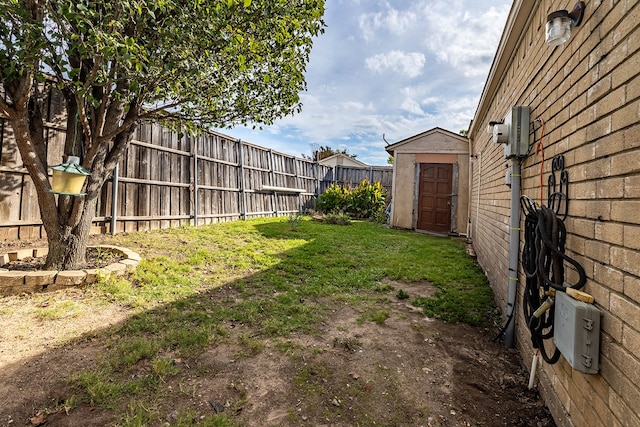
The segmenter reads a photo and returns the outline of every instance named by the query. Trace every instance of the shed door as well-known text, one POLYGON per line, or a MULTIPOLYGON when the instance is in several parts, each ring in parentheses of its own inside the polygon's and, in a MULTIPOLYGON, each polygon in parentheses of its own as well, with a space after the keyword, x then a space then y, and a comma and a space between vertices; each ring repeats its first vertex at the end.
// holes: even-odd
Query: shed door
POLYGON ((452 186, 453 164, 448 164, 425 163, 420 165, 418 203, 418 210, 417 229, 421 230, 437 232, 450 232, 451 228, 451 204, 452 186))

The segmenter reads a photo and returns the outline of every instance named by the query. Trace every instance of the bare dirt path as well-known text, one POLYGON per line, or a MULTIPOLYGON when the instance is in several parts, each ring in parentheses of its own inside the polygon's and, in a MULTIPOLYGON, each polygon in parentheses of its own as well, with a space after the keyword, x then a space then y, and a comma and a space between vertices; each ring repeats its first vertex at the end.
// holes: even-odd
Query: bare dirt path
MULTIPOLYGON (((293 334, 285 341, 264 341, 264 347, 251 353, 237 344, 238 340, 230 339, 189 360, 176 359, 180 372, 163 384, 155 409, 163 415, 163 422, 152 425, 173 426, 179 412, 194 411, 192 425, 197 425, 200 418, 219 412, 231 414, 240 426, 345 426, 372 425, 403 426, 554 426, 553 421, 536 391, 526 390, 527 374, 519 362, 517 354, 492 341, 486 331, 460 324, 454 325, 427 318, 404 301, 391 301, 388 306, 389 318, 382 324, 357 321, 359 313, 347 306, 335 307, 330 320, 319 325, 320 333, 313 335, 293 334)), ((80 400, 71 406, 64 407, 74 393, 65 381, 72 373, 95 366, 105 349, 99 333, 102 329, 125 321, 132 313, 125 307, 91 298, 90 291, 68 290, 45 294, 0 298, 0 426, 114 426, 121 414, 80 400), (42 314, 60 304, 65 304, 64 317, 42 314)), ((427 283, 402 285, 411 295, 428 295, 432 290, 427 283)), ((241 325, 228 323, 232 337, 250 336, 252 332, 241 325)), ((224 289, 211 290, 211 297, 223 299, 224 289)))

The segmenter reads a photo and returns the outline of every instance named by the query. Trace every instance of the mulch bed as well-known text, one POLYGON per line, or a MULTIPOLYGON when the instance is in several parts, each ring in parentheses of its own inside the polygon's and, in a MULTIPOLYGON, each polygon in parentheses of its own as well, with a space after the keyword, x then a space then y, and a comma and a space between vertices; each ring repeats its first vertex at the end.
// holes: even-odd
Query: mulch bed
MULTIPOLYGON (((87 249, 86 258, 87 263, 84 268, 90 269, 106 267, 111 264, 116 263, 125 258, 123 255, 108 249, 91 247, 87 249)), ((37 271, 44 270, 44 265, 47 257, 42 257, 26 257, 22 259, 10 262, 4 265, 0 265, 0 268, 15 271, 37 271)))

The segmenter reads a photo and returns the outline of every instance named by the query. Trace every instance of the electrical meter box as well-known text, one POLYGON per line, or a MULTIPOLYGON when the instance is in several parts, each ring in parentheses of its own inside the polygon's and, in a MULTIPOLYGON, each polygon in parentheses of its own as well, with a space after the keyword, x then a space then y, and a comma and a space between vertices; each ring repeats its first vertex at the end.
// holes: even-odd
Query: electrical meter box
POLYGON ((601 313, 594 305, 576 300, 564 292, 556 292, 554 319, 554 343, 573 369, 588 374, 596 374, 599 370, 600 325, 601 313))
POLYGON ((528 155, 529 151, 530 107, 526 106, 516 106, 512 108, 510 113, 504 118, 503 123, 497 124, 493 127, 493 141, 497 143, 504 143, 504 158, 520 157, 524 157, 528 155))

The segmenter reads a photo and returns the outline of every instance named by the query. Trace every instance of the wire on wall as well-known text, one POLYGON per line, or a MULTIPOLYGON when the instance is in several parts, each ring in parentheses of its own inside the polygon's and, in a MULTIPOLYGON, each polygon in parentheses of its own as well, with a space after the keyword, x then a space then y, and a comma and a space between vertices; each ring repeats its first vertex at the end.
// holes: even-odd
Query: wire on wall
POLYGON ((543 178, 545 157, 544 156, 544 147, 543 140, 545 133, 545 121, 540 117, 535 119, 535 122, 541 123, 541 134, 539 139, 536 145, 536 155, 541 155, 540 176, 540 198, 539 198, 541 207, 543 204, 543 178))

